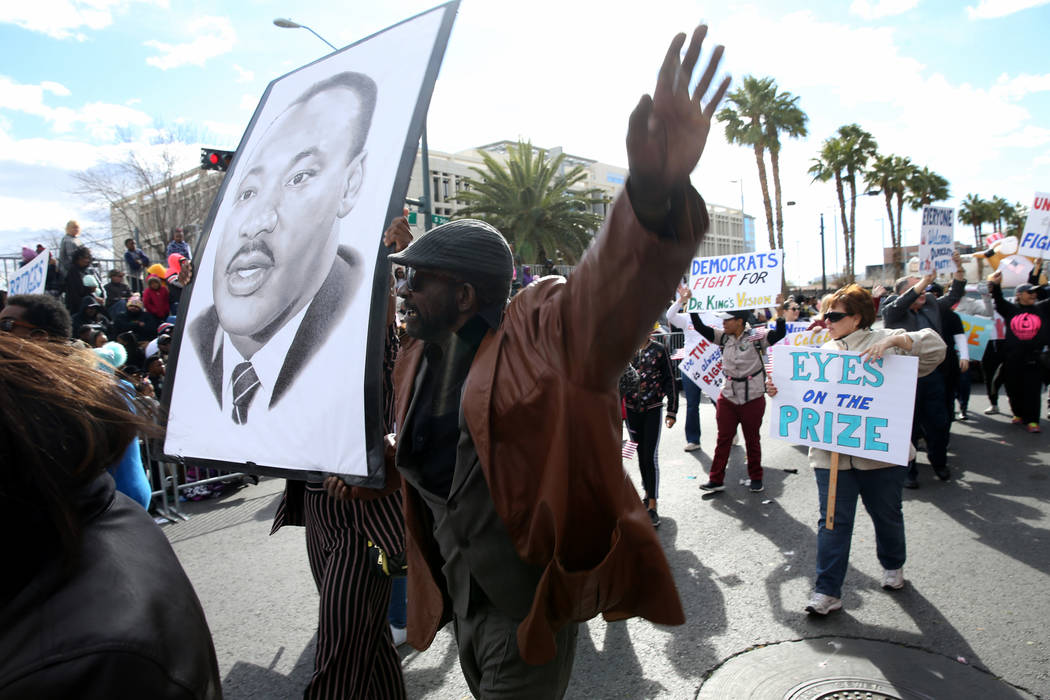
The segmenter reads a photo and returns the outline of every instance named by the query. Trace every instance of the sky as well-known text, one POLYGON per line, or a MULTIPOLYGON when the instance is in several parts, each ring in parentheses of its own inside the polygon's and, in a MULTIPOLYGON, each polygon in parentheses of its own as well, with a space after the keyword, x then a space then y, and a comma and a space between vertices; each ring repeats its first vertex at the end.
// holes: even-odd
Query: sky
MULTIPOLYGON (((716 42, 726 46, 720 73, 774 78, 780 89, 794 94, 809 117, 807 138, 786 141, 780 158, 784 200, 797 202, 784 211, 786 270, 790 280, 820 275, 819 217, 824 214, 829 272, 843 263, 833 184, 812 183, 807 172, 823 141, 842 125, 856 122, 875 136, 880 152, 906 156, 948 178, 953 208, 969 193, 1030 204, 1036 191, 1050 191, 1050 67, 1044 41, 1050 22, 1050 0, 813 0, 809 2, 651 0, 627 12, 599 0, 463 0, 427 116, 430 148, 449 153, 504 139, 528 139, 535 145, 626 167, 625 136, 628 116, 642 94, 652 90, 661 59, 672 36, 702 21, 711 25, 704 56, 716 42)), ((11 254, 61 232, 67 219, 80 219, 87 241, 109 239, 108 216, 76 193, 72 174, 135 153, 148 154, 159 134, 175 132, 188 142, 180 151, 187 169, 199 162, 199 146, 235 149, 268 82, 330 51, 309 31, 274 27, 272 19, 285 16, 310 27, 337 46, 344 46, 433 6, 409 0, 376 2, 257 0, 0 0, 0 253, 11 254)), ((709 203, 738 207, 755 216, 758 248, 769 247, 753 151, 728 144, 717 123, 691 181, 709 203)), ((888 219, 881 196, 857 200, 858 266, 880 262, 883 241, 889 242, 888 219)), ((904 212, 904 244, 918 243, 918 212, 904 212)), ((956 225, 956 239, 972 242, 972 229, 956 225)))

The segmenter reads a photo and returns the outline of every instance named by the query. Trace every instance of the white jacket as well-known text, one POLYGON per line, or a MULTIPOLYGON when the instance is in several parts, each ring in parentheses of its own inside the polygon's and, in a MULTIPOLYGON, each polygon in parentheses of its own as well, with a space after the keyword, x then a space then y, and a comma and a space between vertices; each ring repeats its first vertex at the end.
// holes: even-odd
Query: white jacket
MULTIPOLYGON (((895 347, 888 350, 885 354, 905 354, 918 357, 918 377, 925 376, 933 371, 944 359, 946 352, 946 345, 938 333, 931 329, 923 329, 912 332, 907 332, 901 329, 886 330, 858 329, 844 338, 829 341, 821 347, 832 350, 845 350, 859 352, 890 336, 906 335, 913 341, 911 352, 904 353, 895 347)), ((844 454, 840 454, 838 470, 854 469, 869 470, 897 466, 890 463, 844 454)), ((812 447, 809 450, 810 467, 817 469, 830 469, 830 451, 812 447)), ((909 446, 909 458, 914 460, 915 454, 914 446, 909 446)))

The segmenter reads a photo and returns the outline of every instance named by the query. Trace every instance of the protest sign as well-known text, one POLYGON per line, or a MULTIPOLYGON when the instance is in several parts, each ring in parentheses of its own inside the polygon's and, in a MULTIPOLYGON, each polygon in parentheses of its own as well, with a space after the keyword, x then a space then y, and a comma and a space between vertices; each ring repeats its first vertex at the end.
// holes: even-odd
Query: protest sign
POLYGON ((1020 241, 1018 253, 1025 256, 1050 258, 1050 193, 1035 193, 1033 205, 1030 209, 1020 241))
POLYGON ((952 258, 954 250, 954 226, 955 212, 952 208, 924 206, 922 210, 922 220, 919 251, 920 272, 952 273, 956 271, 956 266, 952 258))
POLYGON ((712 401, 716 401, 720 395, 724 377, 722 366, 722 355, 719 346, 711 341, 701 338, 699 342, 689 350, 679 366, 682 374, 695 383, 712 401))
POLYGON ((994 319, 988 317, 961 313, 957 311, 963 326, 970 359, 980 361, 985 351, 988 341, 999 337, 997 333, 997 325, 994 319))
POLYGON ((779 345, 775 346, 771 379, 779 391, 772 401, 770 436, 789 442, 900 465, 908 462, 918 363, 917 357, 890 355, 874 362, 863 362, 856 352, 809 348, 803 349, 779 345))
POLYGON ((692 295, 685 309, 686 312, 734 310, 776 306, 776 295, 781 291, 783 253, 780 249, 766 252, 752 252, 733 255, 693 259, 690 271, 689 285, 692 295))
POLYGON ((44 250, 23 267, 18 270, 8 281, 8 295, 29 294, 42 294, 45 290, 49 256, 48 252, 44 250))

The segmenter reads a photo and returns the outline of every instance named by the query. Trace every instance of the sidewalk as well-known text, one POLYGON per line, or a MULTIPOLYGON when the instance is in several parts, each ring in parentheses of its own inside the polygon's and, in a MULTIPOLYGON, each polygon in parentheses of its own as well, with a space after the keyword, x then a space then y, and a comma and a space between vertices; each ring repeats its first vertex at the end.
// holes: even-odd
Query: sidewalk
MULTIPOLYGON (((954 425, 949 455, 954 478, 945 484, 935 479, 920 453, 920 490, 905 492, 905 517, 908 533, 907 586, 899 592, 883 592, 870 521, 859 511, 841 612, 815 621, 803 612, 811 588, 815 555, 816 488, 802 449, 763 436, 766 491, 754 495, 738 482, 745 478, 743 446, 734 447, 724 493, 704 496, 697 488, 710 461, 715 433, 713 405, 701 405, 703 451, 684 453, 683 422, 664 432, 660 447, 662 523, 659 530, 687 614, 684 627, 661 627, 638 619, 609 624, 595 618, 581 632, 569 698, 694 698, 709 675, 726 660, 752 648, 803 639, 852 638, 891 642, 892 648, 981 669, 1014 685, 997 683, 1004 697, 1050 696, 1050 433, 1030 436, 1008 425, 1008 416, 982 416, 985 398, 974 394, 970 421, 954 425)), ((213 501, 183 504, 191 520, 163 526, 203 603, 211 626, 227 699, 298 697, 311 672, 318 599, 308 568, 302 529, 286 528, 269 538, 270 523, 284 485, 282 480, 265 479, 213 501)), ((468 698, 449 627, 425 653, 401 649, 409 698, 468 698)), ((756 657, 751 673, 774 672, 756 657)), ((624 463, 638 484, 637 461, 624 463)))

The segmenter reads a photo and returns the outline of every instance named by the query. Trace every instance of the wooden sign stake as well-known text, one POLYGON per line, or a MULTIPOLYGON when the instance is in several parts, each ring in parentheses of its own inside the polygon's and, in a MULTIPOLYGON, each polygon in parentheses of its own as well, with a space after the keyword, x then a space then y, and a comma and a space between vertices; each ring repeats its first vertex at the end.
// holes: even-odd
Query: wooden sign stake
POLYGON ((834 516, 837 488, 839 457, 839 453, 832 451, 831 456, 826 513, 826 519, 825 526, 827 530, 834 530, 834 516))

